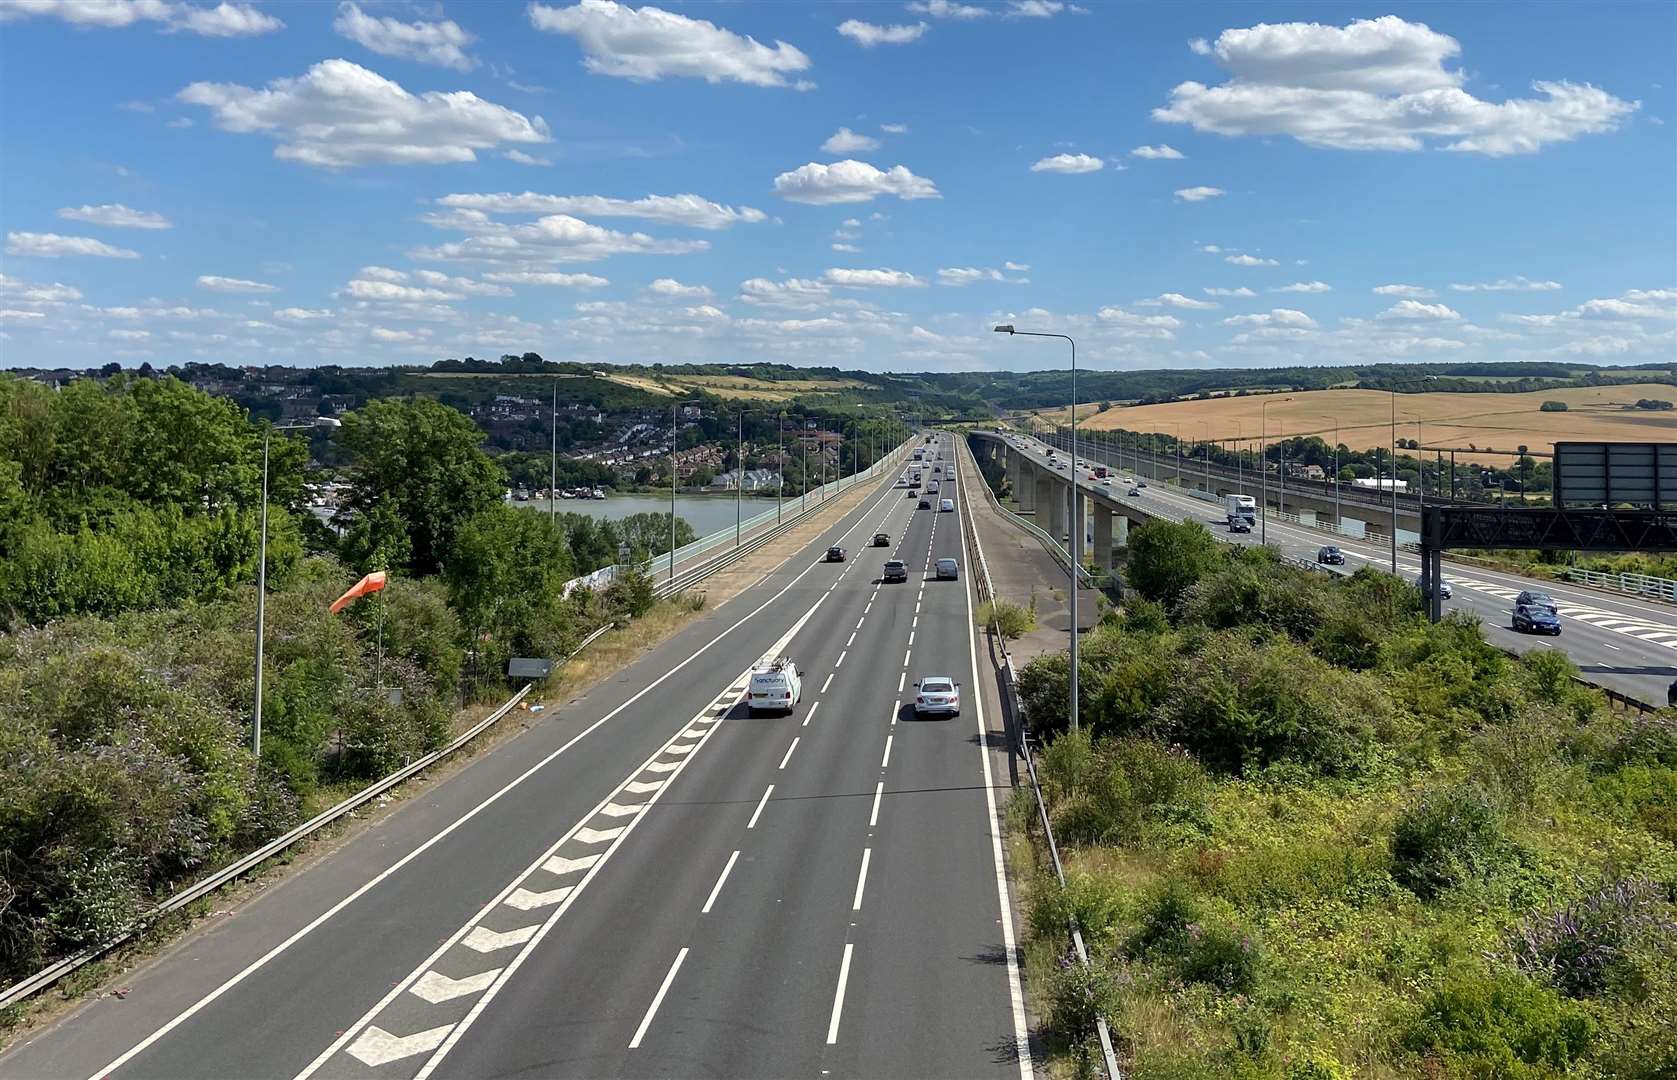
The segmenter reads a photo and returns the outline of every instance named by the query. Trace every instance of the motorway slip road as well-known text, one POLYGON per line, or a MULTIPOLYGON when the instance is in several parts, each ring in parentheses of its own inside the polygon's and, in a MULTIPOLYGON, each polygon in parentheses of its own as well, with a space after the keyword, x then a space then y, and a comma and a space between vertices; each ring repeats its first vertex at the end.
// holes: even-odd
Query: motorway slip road
POLYGON ((963 559, 959 513, 919 509, 888 478, 855 510, 758 583, 541 725, 404 805, 383 822, 133 977, 126 999, 100 998, 0 1059, 0 1077, 640 1077, 644 1076, 1029 1077, 1031 1073, 994 787, 1000 735, 980 712, 970 581, 931 581, 935 558, 963 559), (772 656, 794 657, 803 672, 803 700, 791 716, 748 717, 741 701, 751 664, 772 656), (919 721, 911 714, 915 678, 936 673, 963 683, 959 718, 919 721), (879 564, 892 555, 909 563, 908 583, 880 585, 879 564), (850 548, 850 562, 818 562, 829 544, 850 548), (892 548, 864 547, 876 530, 891 534, 892 548))
MULTIPOLYGON (((1522 653, 1535 648, 1554 648, 1566 653, 1590 681, 1654 705, 1664 705, 1668 686, 1677 675, 1677 608, 1655 601, 1617 596, 1597 590, 1534 579, 1446 560, 1444 574, 1455 594, 1443 603, 1444 610, 1465 610, 1480 618, 1484 637, 1494 645, 1522 653), (1559 637, 1539 637, 1511 630, 1512 600, 1526 589, 1548 593, 1556 600, 1563 630, 1559 637)), ((1390 546, 1350 539, 1272 518, 1267 524, 1268 544, 1288 556, 1313 563, 1320 546, 1337 545, 1347 557, 1347 565, 1323 568, 1349 574, 1363 565, 1390 571, 1390 546)), ((1152 483, 1137 496, 1118 495, 1126 501, 1165 518, 1201 521, 1218 539, 1243 544, 1260 544, 1260 532, 1228 534, 1223 507, 1163 483, 1152 483)), ((1410 580, 1419 578, 1419 555, 1400 550, 1398 571, 1410 580)), ((1184 484, 1194 478, 1184 473, 1184 484)))

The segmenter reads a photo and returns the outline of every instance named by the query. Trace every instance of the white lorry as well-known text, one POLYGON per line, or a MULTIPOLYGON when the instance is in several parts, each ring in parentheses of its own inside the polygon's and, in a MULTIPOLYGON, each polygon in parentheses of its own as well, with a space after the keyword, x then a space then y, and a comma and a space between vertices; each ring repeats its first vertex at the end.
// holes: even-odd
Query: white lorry
POLYGON ((1249 531, 1256 519, 1256 510, 1255 501, 1252 497, 1244 495, 1226 495, 1225 499, 1226 519, 1230 531, 1249 531))
POLYGON ((753 716, 766 712, 794 712, 801 699, 801 674, 792 658, 780 658, 775 660, 758 664, 751 673, 748 695, 748 713, 753 716))

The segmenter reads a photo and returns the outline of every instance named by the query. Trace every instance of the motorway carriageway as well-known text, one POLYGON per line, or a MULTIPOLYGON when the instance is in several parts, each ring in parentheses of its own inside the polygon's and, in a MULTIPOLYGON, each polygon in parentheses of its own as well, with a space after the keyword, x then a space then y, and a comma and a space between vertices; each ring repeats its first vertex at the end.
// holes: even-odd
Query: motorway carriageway
POLYGON ((760 581, 576 702, 397 809, 391 816, 132 977, 126 999, 100 998, 0 1059, 0 1076, 85 1078, 650 1076, 1025 1077, 1032 1076, 998 818, 994 727, 984 715, 961 527, 965 493, 943 484, 957 511, 920 510, 889 474, 862 505, 760 581), (741 701, 753 662, 792 656, 803 673, 803 700, 792 716, 749 717, 741 701), (916 721, 913 681, 936 673, 963 684, 959 718, 916 721), (910 564, 908 584, 879 585, 879 564, 895 555, 910 564), (961 581, 930 580, 938 557, 962 562, 961 581), (851 550, 844 564, 817 561, 831 543, 851 550), (890 533, 894 547, 865 547, 875 531, 890 533))
MULTIPOLYGON (((1446 611, 1459 608, 1480 618, 1487 641, 1522 653, 1532 648, 1557 648, 1568 654, 1588 680, 1657 706, 1665 704, 1667 688, 1677 674, 1677 610, 1661 602, 1618 596, 1592 589, 1525 578, 1512 574, 1445 560, 1444 576, 1454 589, 1454 597, 1443 602, 1446 611), (1558 637, 1517 633, 1511 629, 1512 599, 1526 589, 1549 593, 1556 601, 1563 631, 1558 637)), ((1194 496, 1181 489, 1154 480, 1137 498, 1128 496, 1122 482, 1135 474, 1119 471, 1104 492, 1171 520, 1196 520, 1206 525, 1217 538, 1234 543, 1260 544, 1261 522, 1249 533, 1227 533, 1224 506, 1194 496)), ((1360 541, 1276 519, 1268 522, 1268 543, 1290 557, 1313 563, 1320 546, 1335 545, 1346 555, 1347 566, 1323 568, 1349 574, 1365 563, 1379 570, 1391 570, 1390 545, 1360 541)), ((1419 578, 1419 554, 1399 549, 1398 571, 1411 580, 1419 578)), ((1047 467, 1040 443, 1034 450, 1042 467, 1047 467)), ((1084 483, 1090 487, 1100 485, 1085 472, 1084 483)), ((1184 485, 1195 479, 1184 472, 1184 485)))

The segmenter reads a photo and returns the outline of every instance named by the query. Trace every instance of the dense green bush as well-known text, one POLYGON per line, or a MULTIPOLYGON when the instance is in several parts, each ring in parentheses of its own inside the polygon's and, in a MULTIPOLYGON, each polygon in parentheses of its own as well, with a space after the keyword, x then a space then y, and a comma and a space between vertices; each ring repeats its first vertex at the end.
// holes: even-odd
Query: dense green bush
POLYGON ((1259 647, 1239 635, 1224 633, 1211 636, 1190 663, 1184 663, 1169 697, 1157 714, 1158 733, 1189 748, 1209 770, 1243 775, 1279 762, 1291 762, 1324 775, 1354 775, 1367 767, 1375 729, 1391 711, 1380 686, 1366 676, 1337 669, 1297 645, 1281 640, 1259 647))
POLYGON ((1547 980, 1566 996, 1578 998, 1601 994, 1639 945, 1668 952, 1677 952, 1677 924, 1667 891, 1644 879, 1625 879, 1603 886, 1569 906, 1529 917, 1511 936, 1510 948, 1517 963, 1531 974, 1547 980))
POLYGON ((1584 1011, 1524 977, 1511 973, 1453 975, 1428 996, 1407 1035, 1410 1047, 1440 1056, 1448 1067, 1470 1076, 1529 1078, 1551 1077, 1565 1072, 1580 1058, 1594 1038, 1596 1026, 1584 1011))
POLYGON ((1202 576, 1210 571, 1223 556, 1220 546, 1203 525, 1196 522, 1175 523, 1160 519, 1148 522, 1132 530, 1129 536, 1126 581, 1145 598, 1171 606, 1202 576))
POLYGON ((1401 812, 1393 826, 1391 846, 1394 878, 1423 899, 1432 899, 1464 882, 1486 876, 1504 840, 1501 816, 1483 791, 1470 785, 1456 785, 1429 792, 1401 812))
POLYGON ((1059 736, 1044 755, 1041 771, 1046 789, 1053 795, 1055 834, 1070 843, 1135 844, 1147 839, 1200 836, 1207 828, 1210 782, 1201 766, 1184 751, 1146 739, 1130 738, 1105 742, 1096 750, 1088 750, 1090 735, 1086 731, 1059 736))
POLYGON ((1035 617, 1031 610, 1022 605, 999 600, 984 602, 975 612, 975 621, 982 626, 990 626, 993 622, 1005 639, 1015 639, 1036 628, 1035 617))

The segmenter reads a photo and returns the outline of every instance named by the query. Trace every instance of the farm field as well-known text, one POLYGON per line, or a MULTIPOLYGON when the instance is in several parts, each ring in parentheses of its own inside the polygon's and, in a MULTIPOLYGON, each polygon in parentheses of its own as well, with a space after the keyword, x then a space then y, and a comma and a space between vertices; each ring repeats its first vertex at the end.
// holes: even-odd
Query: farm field
MULTIPOLYGON (((1396 405, 1400 438, 1415 439, 1419 420, 1422 447, 1462 450, 1457 459, 1506 464, 1506 454, 1525 444, 1533 453, 1551 453, 1554 442, 1572 440, 1657 441, 1677 439, 1677 412, 1634 409, 1637 399, 1677 401, 1677 387, 1653 383, 1558 389, 1524 393, 1455 393, 1399 394, 1396 405), (1568 404, 1565 412, 1540 412, 1542 402, 1554 400, 1568 404), (1505 454, 1473 453, 1469 446, 1505 454)), ((1267 401, 1267 439, 1316 435, 1332 443, 1337 419, 1340 442, 1358 450, 1388 443, 1392 398, 1383 391, 1347 389, 1298 392, 1112 408, 1101 414, 1079 408, 1082 429, 1179 433, 1183 439, 1206 438, 1232 440, 1239 434, 1250 449, 1258 442, 1261 410, 1267 401)), ((1063 409, 1041 413, 1044 418, 1064 423, 1069 413, 1063 409)))
POLYGON ((865 388, 866 384, 854 380, 817 378, 785 380, 764 380, 741 376, 719 375, 688 375, 670 376, 663 382, 645 375, 613 372, 607 376, 610 380, 648 392, 665 395, 703 391, 722 397, 750 401, 787 401, 802 395, 865 388))

